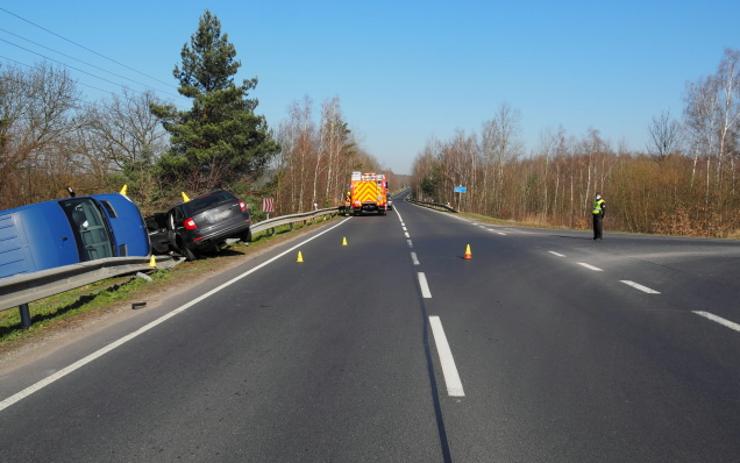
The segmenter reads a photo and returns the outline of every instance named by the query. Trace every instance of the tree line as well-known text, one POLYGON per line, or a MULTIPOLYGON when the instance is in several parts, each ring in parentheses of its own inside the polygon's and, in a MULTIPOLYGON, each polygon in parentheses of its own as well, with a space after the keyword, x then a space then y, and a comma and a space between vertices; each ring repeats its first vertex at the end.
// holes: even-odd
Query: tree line
POLYGON ((573 227, 588 227, 593 196, 599 191, 605 196, 608 206, 607 224, 610 228, 638 232, 711 236, 725 236, 740 232, 740 50, 727 49, 715 72, 686 86, 684 115, 680 121, 665 112, 653 118, 647 129, 651 141, 644 151, 628 150, 623 143, 615 146, 604 138, 598 130, 592 128, 582 137, 575 137, 562 128, 542 133, 538 148, 526 155, 520 139, 520 114, 509 105, 502 104, 491 119, 483 124, 480 133, 466 133, 459 131, 446 141, 430 141, 414 160, 412 182, 414 194, 419 198, 449 203, 468 211, 525 222, 573 227), (467 186, 468 193, 454 194, 453 187, 461 184, 467 186))
POLYGON ((176 202, 182 190, 192 196, 217 188, 227 188, 245 198, 259 219, 262 197, 276 197, 277 214, 340 204, 352 169, 381 170, 377 160, 359 146, 345 120, 339 98, 322 102, 318 124, 314 120, 309 97, 292 105, 285 120, 275 132, 257 112, 258 101, 250 95, 258 83, 256 78, 237 81, 235 77, 240 67, 235 47, 221 30, 220 20, 207 9, 200 18, 196 31, 180 51, 180 62, 173 70, 179 93, 192 101, 191 108, 183 110, 149 92, 126 91, 94 102, 84 98, 79 85, 64 68, 44 63, 26 67, 2 65, 0 72, 0 209, 64 196, 68 185, 83 194, 115 190, 127 183, 129 194, 146 213, 167 208, 176 202))

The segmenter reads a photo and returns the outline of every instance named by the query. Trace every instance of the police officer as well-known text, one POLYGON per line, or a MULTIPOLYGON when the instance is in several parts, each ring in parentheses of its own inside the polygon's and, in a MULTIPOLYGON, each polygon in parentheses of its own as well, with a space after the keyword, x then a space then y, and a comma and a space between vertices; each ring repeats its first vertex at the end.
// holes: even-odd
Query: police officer
POLYGON ((592 213, 593 221, 594 240, 603 239, 603 220, 605 213, 605 201, 599 193, 597 193, 594 200, 593 205, 592 213))

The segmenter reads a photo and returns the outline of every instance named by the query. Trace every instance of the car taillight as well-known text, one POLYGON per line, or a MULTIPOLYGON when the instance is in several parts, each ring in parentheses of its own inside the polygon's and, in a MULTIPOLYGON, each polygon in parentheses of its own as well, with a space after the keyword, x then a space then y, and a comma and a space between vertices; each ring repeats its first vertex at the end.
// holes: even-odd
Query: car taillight
POLYGON ((244 201, 240 201, 239 204, 241 211, 243 212, 247 209, 244 201))
POLYGON ((192 218, 188 218, 183 222, 183 226, 188 230, 193 231, 191 230, 195 230, 198 228, 196 224, 192 218))

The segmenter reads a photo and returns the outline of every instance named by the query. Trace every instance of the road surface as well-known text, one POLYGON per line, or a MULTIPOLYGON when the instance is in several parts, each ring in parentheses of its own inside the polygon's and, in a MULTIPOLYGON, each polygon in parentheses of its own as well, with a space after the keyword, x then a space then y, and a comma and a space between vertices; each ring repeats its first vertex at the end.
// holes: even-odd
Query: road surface
POLYGON ((605 241, 593 242, 587 233, 484 225, 396 200, 397 211, 383 217, 355 217, 316 231, 310 242, 280 246, 262 258, 179 295, 143 322, 130 323, 42 360, 0 380, 0 448, 3 461, 261 461, 411 462, 736 461, 740 452, 740 308, 740 244, 732 241, 666 238, 609 233, 607 218, 605 241), (462 259, 468 242, 473 260, 462 259), (294 262, 300 249, 305 263, 294 262))

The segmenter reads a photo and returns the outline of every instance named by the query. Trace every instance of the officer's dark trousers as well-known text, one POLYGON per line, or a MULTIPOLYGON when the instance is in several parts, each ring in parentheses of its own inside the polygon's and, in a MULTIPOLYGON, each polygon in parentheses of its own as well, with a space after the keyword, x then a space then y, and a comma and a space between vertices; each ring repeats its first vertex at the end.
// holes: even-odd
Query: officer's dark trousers
POLYGON ((599 214, 593 214, 593 222, 594 240, 603 238, 602 234, 603 232, 603 216, 599 214))

